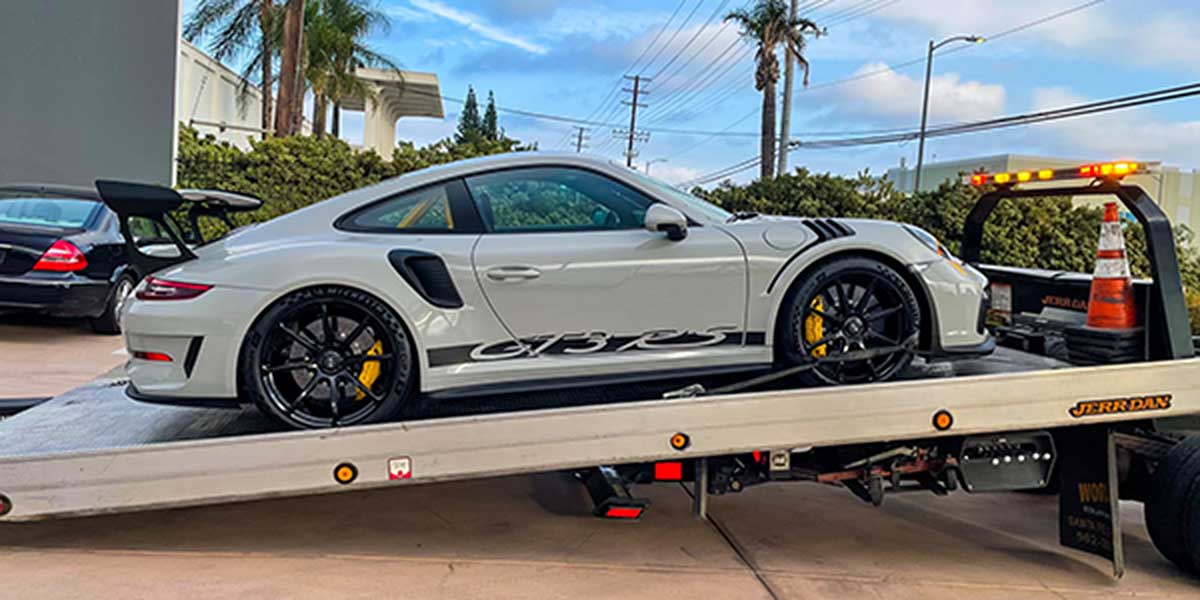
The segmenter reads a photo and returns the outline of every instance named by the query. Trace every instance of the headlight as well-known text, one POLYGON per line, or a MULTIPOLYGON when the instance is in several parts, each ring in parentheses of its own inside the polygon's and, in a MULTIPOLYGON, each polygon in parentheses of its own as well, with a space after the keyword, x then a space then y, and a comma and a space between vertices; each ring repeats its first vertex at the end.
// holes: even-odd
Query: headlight
POLYGON ((906 224, 902 226, 904 229, 932 251, 943 257, 950 257, 951 255, 937 239, 935 236, 921 228, 906 224))
POLYGON ((968 275, 962 265, 962 261, 953 255, 930 233, 918 227, 905 224, 903 228, 929 249, 940 256, 944 258, 963 275, 968 275))

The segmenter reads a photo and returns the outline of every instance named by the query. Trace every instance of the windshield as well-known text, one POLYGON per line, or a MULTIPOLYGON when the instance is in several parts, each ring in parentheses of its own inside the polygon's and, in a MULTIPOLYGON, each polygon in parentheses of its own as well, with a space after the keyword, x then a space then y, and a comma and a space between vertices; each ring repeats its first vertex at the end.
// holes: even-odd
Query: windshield
POLYGON ((636 180, 650 188, 679 202, 688 208, 697 211, 718 222, 724 222, 730 219, 733 215, 727 211, 711 203, 655 178, 636 171, 631 171, 632 175, 636 180))
POLYGON ((18 198, 0 198, 0 224, 10 224, 66 228, 82 228, 88 223, 95 211, 99 210, 100 204, 90 200, 63 198, 36 198, 20 197, 18 198))

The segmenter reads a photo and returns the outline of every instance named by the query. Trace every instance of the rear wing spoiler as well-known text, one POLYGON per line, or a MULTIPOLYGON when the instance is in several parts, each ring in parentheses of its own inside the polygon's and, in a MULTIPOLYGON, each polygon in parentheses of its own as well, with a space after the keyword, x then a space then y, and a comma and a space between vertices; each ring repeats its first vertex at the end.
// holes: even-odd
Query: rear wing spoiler
POLYGON ((260 208, 264 202, 251 196, 216 190, 187 189, 179 190, 157 185, 110 180, 96 180, 95 185, 100 199, 118 215, 121 231, 126 240, 126 255, 145 274, 195 258, 190 244, 201 244, 204 240, 200 239, 199 219, 202 215, 221 219, 231 230, 236 226, 228 215, 234 212, 248 212, 260 208), (150 220, 159 226, 178 249, 178 256, 152 255, 142 251, 137 245, 128 221, 135 217, 150 220), (190 235, 179 224, 180 214, 171 215, 178 210, 190 226, 190 235))

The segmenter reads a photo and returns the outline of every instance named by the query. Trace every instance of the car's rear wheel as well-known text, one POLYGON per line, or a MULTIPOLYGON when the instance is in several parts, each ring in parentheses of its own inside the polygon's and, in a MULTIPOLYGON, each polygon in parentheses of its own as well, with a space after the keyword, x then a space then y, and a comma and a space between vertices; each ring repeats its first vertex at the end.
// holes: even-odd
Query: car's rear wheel
POLYGON ((258 320, 247 336, 241 356, 239 378, 245 394, 253 399, 260 410, 292 428, 325 428, 377 422, 401 416, 416 386, 416 373, 409 335, 395 312, 381 301, 361 291, 339 287, 319 287, 298 291, 273 304, 258 320))
POLYGON ((853 256, 833 259, 805 274, 803 280, 791 290, 780 318, 781 328, 782 358, 792 365, 816 363, 812 369, 799 374, 800 382, 811 385, 840 385, 889 380, 899 374, 912 362, 920 325, 920 308, 914 293, 903 277, 887 264, 869 258, 853 256))

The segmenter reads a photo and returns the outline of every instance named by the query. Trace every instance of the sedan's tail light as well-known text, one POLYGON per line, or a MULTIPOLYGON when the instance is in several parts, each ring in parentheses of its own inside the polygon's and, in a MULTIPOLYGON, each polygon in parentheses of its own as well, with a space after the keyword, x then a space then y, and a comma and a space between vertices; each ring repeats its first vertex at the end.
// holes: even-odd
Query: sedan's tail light
POLYGON ((194 298, 199 296, 213 287, 209 285, 179 282, 171 281, 153 277, 148 277, 143 288, 137 292, 136 297, 140 300, 182 300, 194 298))
POLYGON ((58 240, 53 243, 42 255, 32 268, 35 271, 68 272, 73 272, 85 269, 88 265, 88 261, 82 252, 73 244, 65 240, 58 240))

